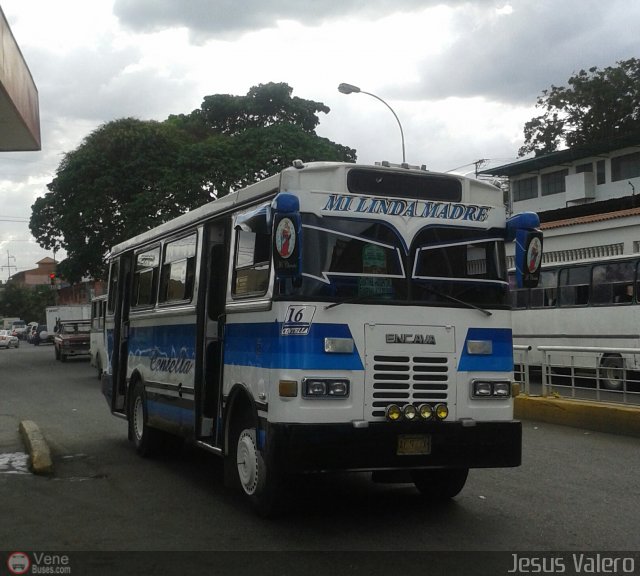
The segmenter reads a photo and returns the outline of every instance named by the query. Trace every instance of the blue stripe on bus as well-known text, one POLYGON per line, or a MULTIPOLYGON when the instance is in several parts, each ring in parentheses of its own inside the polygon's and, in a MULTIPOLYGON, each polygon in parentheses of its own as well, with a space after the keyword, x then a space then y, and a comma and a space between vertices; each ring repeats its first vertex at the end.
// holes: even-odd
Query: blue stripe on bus
POLYGON ((482 371, 511 372, 513 369, 513 351, 512 330, 504 328, 469 328, 461 354, 458 371, 482 371), (467 341, 479 341, 492 341, 492 354, 483 355, 469 354, 467 348, 467 341))
POLYGON ((349 326, 342 324, 312 324, 308 335, 280 335, 281 324, 275 322, 271 323, 227 324, 225 328, 225 342, 224 361, 226 365, 250 366, 254 367, 276 369, 327 370, 364 370, 363 365, 355 345, 352 353, 325 353, 324 348, 324 338, 352 338, 349 326))
POLYGON ((165 401, 161 395, 158 395, 159 400, 147 400, 147 410, 149 416, 180 424, 179 423, 189 422, 193 420, 193 408, 188 408, 170 404, 165 401))
POLYGON ((196 324, 171 325, 137 326, 130 326, 128 349, 130 353, 140 356, 150 356, 159 352, 170 357, 174 357, 182 350, 188 358, 195 358, 196 334, 196 324))

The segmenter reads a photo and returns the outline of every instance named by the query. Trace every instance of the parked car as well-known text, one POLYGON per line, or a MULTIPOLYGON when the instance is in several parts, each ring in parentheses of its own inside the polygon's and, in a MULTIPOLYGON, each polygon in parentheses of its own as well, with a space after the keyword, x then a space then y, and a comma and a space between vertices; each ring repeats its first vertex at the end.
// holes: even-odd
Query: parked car
POLYGON ((0 347, 9 348, 13 347, 14 348, 18 348, 20 343, 18 336, 14 336, 10 330, 0 330, 0 347))
POLYGON ((20 339, 24 339, 26 337, 27 323, 23 320, 14 320, 11 327, 12 334, 20 339))
POLYGON ((71 356, 90 356, 90 331, 91 327, 90 320, 71 320, 59 322, 57 331, 54 337, 55 359, 65 362, 71 356))
POLYGON ((37 346, 38 345, 48 343, 53 343, 53 339, 54 335, 48 333, 48 328, 46 324, 40 324, 35 327, 32 330, 30 338, 31 343, 37 346))

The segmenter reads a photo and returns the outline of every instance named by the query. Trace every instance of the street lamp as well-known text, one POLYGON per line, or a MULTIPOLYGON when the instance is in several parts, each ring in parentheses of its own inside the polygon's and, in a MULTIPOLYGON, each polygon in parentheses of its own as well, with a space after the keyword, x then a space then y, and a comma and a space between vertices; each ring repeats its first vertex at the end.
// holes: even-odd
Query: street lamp
POLYGON ((402 146, 402 159, 403 165, 406 161, 405 152, 405 146, 403 128, 397 115, 393 109, 388 103, 378 96, 372 93, 363 91, 358 87, 347 83, 341 83, 338 87, 338 91, 343 94, 361 93, 369 95, 383 103, 391 112, 395 118, 398 124, 400 130, 402 146))

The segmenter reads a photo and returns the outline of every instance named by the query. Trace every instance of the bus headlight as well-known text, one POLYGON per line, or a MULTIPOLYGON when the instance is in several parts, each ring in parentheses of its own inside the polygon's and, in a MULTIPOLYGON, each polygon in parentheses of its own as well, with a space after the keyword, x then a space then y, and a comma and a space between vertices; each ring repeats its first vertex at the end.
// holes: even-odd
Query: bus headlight
POLYGON ((511 381, 506 381, 472 380, 472 398, 511 398, 511 381))
POLYGON ((494 396, 499 397, 511 397, 511 382, 495 382, 493 388, 493 392, 494 396))
POLYGON ((345 398, 349 396, 350 388, 350 381, 346 379, 307 378, 302 379, 302 396, 308 398, 345 398))

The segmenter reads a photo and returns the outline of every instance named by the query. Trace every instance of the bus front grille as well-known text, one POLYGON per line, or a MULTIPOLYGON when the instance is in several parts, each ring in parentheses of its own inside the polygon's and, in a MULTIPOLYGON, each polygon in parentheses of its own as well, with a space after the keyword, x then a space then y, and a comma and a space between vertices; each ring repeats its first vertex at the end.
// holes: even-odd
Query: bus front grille
POLYGON ((395 404, 401 407, 409 403, 417 406, 424 403, 434 405, 438 403, 447 403, 449 396, 449 381, 450 375, 449 358, 445 356, 400 356, 374 355, 371 385, 371 404, 373 417, 384 417, 386 408, 391 404, 395 404))

